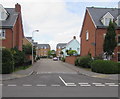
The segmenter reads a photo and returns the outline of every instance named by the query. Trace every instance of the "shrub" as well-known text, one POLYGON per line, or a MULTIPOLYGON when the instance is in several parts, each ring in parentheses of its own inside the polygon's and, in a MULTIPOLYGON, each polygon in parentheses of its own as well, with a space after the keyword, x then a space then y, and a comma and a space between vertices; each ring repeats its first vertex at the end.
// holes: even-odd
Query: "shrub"
POLYGON ((61 61, 65 62, 65 58, 63 57, 62 56, 61 61))
POLYGON ((77 55, 77 51, 75 50, 70 50, 68 51, 68 55, 71 55, 69 56, 73 55, 77 55))
POLYGON ((101 73, 108 74, 117 74, 119 70, 118 69, 118 63, 112 61, 104 60, 96 60, 91 63, 91 68, 93 72, 101 73))
POLYGON ((2 74, 8 74, 12 72, 13 72, 13 59, 11 51, 7 49, 2 49, 2 74))
POLYGON ((23 65, 25 59, 25 55, 24 52, 20 51, 16 48, 12 48, 14 49, 11 49, 11 51, 13 55, 14 62, 14 66, 17 67, 23 65))
POLYGON ((78 57, 75 62, 76 67, 77 66, 80 66, 84 68, 90 68, 91 66, 91 64, 92 60, 90 56, 81 56, 83 57, 78 57))

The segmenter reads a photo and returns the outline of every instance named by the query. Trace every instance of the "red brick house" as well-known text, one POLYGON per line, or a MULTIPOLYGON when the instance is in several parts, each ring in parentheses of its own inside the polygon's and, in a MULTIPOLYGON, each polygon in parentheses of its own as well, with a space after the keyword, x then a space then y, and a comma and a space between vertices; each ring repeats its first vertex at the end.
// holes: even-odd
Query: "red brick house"
POLYGON ((15 6, 15 8, 4 8, 1 4, 0 6, 0 10, 1 8, 0 13, 0 37, 2 40, 2 47, 5 48, 12 48, 17 47, 18 49, 18 50, 22 51, 22 46, 23 42, 22 41, 24 36, 23 29, 22 21, 21 10, 21 6, 17 3, 15 6))
POLYGON ((87 7, 86 10, 84 19, 80 35, 81 41, 81 56, 85 56, 89 54, 87 53, 91 53, 92 57, 99 56, 104 54, 103 50, 103 46, 104 40, 110 20, 116 22, 117 26, 116 31, 116 36, 118 43, 117 47, 115 49, 113 59, 115 61, 120 61, 120 16, 118 9, 119 8, 99 8, 91 7, 87 7))

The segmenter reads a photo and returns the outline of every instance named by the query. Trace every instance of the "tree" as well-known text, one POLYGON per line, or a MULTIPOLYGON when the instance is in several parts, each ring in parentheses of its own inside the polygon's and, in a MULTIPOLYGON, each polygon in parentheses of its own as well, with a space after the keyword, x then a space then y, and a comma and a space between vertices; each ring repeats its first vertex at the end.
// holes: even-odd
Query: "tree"
POLYGON ((56 57, 56 53, 55 50, 50 50, 49 52, 48 50, 48 56, 51 57, 49 56, 56 57))
POLYGON ((68 55, 72 56, 70 55, 76 55, 77 53, 77 51, 75 50, 69 50, 68 53, 68 55))
POLYGON ((104 42, 103 47, 104 52, 108 60, 111 60, 112 56, 113 53, 115 48, 117 45, 116 36, 115 29, 115 25, 111 20, 107 29, 107 31, 104 42))

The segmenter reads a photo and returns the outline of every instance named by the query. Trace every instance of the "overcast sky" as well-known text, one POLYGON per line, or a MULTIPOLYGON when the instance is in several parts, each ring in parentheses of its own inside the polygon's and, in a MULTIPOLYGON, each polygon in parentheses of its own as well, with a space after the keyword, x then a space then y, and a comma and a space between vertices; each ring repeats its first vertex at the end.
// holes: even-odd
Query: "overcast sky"
POLYGON ((80 36, 81 26, 83 22, 86 7, 93 7, 91 6, 98 7, 112 7, 117 8, 118 6, 118 1, 120 0, 97 0, 97 2, 93 2, 96 0, 89 0, 89 3, 88 0, 0 0, 0 4, 1 4, 6 8, 14 8, 15 4, 18 3, 21 5, 22 11, 22 17, 23 21, 24 31, 25 36, 31 36, 33 31, 36 29, 40 30, 39 31, 38 33, 34 33, 34 40, 38 42, 40 44, 44 43, 48 43, 50 44, 52 49, 55 49, 57 43, 67 43, 74 37, 72 36, 76 36, 78 41, 80 41, 79 34, 80 36))

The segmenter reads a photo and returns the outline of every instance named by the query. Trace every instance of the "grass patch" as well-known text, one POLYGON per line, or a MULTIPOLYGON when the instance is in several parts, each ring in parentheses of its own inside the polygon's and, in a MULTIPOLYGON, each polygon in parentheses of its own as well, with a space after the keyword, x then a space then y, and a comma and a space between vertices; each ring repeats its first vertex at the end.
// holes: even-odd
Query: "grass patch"
POLYGON ((20 70, 24 70, 29 68, 33 65, 30 65, 26 66, 20 66, 16 68, 15 68, 14 72, 16 72, 20 70))

